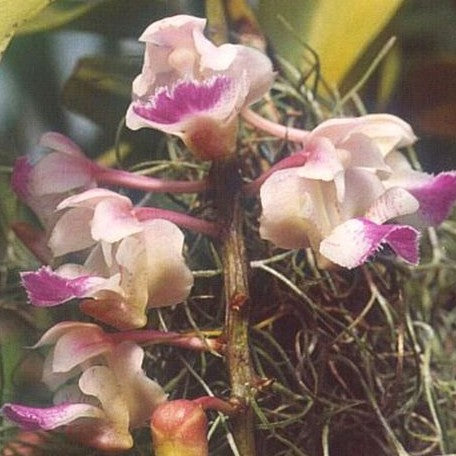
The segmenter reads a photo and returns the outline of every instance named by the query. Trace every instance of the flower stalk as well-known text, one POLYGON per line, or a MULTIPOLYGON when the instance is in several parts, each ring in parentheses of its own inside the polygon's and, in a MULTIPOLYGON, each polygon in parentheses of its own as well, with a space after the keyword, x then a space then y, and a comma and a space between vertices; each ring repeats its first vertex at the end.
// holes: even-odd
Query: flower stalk
POLYGON ((231 388, 232 398, 241 404, 243 410, 231 418, 234 438, 240 454, 244 456, 255 456, 254 423, 253 411, 249 404, 252 392, 253 376, 253 370, 249 350, 249 326, 250 302, 248 278, 248 264, 245 250, 243 234, 243 223, 241 207, 241 192, 242 184, 236 160, 214 162, 210 174, 214 187, 214 201, 220 223, 224 226, 219 243, 219 250, 223 266, 225 307, 226 311, 225 322, 226 359, 231 388))
POLYGON ((189 181, 169 180, 140 175, 125 171, 100 167, 97 166, 95 175, 98 183, 108 185, 115 185, 150 192, 188 193, 206 192, 207 186, 206 181, 202 180, 189 181))
POLYGON ((139 344, 164 344, 197 351, 206 351, 223 352, 223 343, 217 338, 203 338, 190 334, 183 334, 175 332, 166 332, 155 330, 147 329, 145 330, 136 330, 111 333, 109 335, 110 340, 115 343, 119 343, 123 341, 130 341, 139 344))
POLYGON ((299 143, 303 141, 309 133, 308 131, 296 128, 285 126, 274 122, 264 118, 248 108, 244 108, 241 114, 244 120, 251 125, 256 128, 277 137, 277 138, 299 143))
POLYGON ((186 228, 215 238, 219 237, 220 227, 215 223, 207 221, 181 213, 169 210, 150 207, 138 207, 134 209, 134 214, 139 221, 158 219, 165 219, 181 227, 186 228))

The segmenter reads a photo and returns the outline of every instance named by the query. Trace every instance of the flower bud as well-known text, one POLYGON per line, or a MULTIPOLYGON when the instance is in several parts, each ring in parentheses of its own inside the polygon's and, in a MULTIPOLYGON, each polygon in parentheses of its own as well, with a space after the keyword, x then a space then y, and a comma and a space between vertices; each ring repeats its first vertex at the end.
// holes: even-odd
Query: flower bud
POLYGON ((156 456, 208 456, 207 427, 207 419, 204 411, 201 405, 189 400, 176 400, 160 404, 155 410, 152 416, 151 423, 151 427, 154 451, 156 456))

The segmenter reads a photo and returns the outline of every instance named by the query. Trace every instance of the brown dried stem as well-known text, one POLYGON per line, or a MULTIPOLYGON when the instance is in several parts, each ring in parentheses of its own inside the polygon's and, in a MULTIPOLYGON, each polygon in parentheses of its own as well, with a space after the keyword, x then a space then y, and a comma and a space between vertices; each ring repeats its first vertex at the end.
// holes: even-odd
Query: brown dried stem
POLYGON ((225 304, 226 308, 225 327, 226 349, 226 358, 231 387, 232 399, 239 401, 243 406, 241 412, 230 419, 236 444, 241 456, 255 456, 254 423, 253 409, 249 406, 254 376, 251 362, 249 346, 249 321, 250 301, 248 281, 248 264, 244 244, 242 210, 240 201, 242 184, 236 159, 223 162, 214 163, 211 170, 211 177, 214 184, 214 200, 220 222, 225 227, 219 245, 219 250, 223 266, 225 304))

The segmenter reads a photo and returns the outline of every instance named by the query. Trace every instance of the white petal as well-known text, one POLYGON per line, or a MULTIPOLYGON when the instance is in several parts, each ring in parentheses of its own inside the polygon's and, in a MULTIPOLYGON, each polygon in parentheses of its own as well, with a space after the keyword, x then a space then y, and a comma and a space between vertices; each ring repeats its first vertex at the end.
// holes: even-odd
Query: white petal
POLYGON ((140 426, 150 419, 153 409, 158 405, 166 400, 166 395, 160 385, 151 379, 147 377, 142 368, 142 364, 144 356, 144 352, 142 348, 135 344, 130 342, 125 342, 118 345, 113 354, 111 365, 114 373, 121 380, 124 387, 123 392, 125 396, 128 407, 130 419, 130 426, 135 427, 140 426))
POLYGON ((172 305, 182 302, 187 298, 193 285, 193 276, 186 264, 182 253, 184 238, 183 234, 177 226, 170 222, 158 219, 148 223, 144 233, 144 238, 145 252, 147 259, 148 304, 153 307, 158 307, 172 305), (168 286, 171 282, 174 286, 168 286))
POLYGON ((419 202, 413 195, 404 189, 396 187, 388 190, 375 201, 366 213, 365 217, 374 222, 380 224, 402 215, 411 214, 417 211, 419 207, 419 202))
POLYGON ((298 176, 297 168, 276 171, 264 183, 261 188, 260 193, 262 208, 262 215, 260 219, 260 234, 262 238, 270 241, 281 248, 300 248, 309 246, 309 238, 315 238, 319 241, 320 233, 317 224, 317 216, 315 204, 310 192, 311 188, 310 181, 298 176))
POLYGON ((95 242, 90 232, 90 224, 93 214, 93 210, 82 207, 76 207, 63 214, 56 223, 52 231, 48 244, 54 255, 59 256, 72 252, 80 251, 93 245, 95 242))
POLYGON ((345 173, 345 193, 344 200, 339 204, 340 220, 344 221, 357 216, 363 216, 377 198, 379 198, 385 191, 381 181, 374 173, 363 169, 354 168, 348 169, 345 173))

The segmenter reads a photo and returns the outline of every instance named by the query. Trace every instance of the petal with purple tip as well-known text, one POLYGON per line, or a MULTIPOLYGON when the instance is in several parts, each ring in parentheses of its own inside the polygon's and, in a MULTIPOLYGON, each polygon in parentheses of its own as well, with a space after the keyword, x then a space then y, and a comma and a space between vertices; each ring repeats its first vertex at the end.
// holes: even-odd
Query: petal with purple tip
POLYGON ((26 290, 29 300, 33 305, 41 307, 48 307, 58 305, 74 298, 86 297, 90 295, 90 290, 105 279, 94 277, 88 275, 70 279, 61 276, 54 272, 48 267, 43 267, 35 272, 31 271, 21 273, 21 277, 22 283, 26 290))
POLYGON ((406 187, 409 192, 419 201, 419 208, 417 212, 411 216, 411 222, 419 227, 426 226, 437 226, 447 217, 452 207, 456 200, 456 172, 443 172, 421 184, 422 185, 406 187))
POLYGON ((10 420, 18 425, 23 429, 30 430, 51 430, 66 425, 79 418, 85 417, 92 418, 103 418, 104 414, 99 408, 89 404, 73 403, 60 404, 56 406, 45 408, 30 407, 17 404, 12 404, 8 403, 3 406, 1 410, 2 414, 10 420))
POLYGON ((320 253, 334 263, 350 269, 358 266, 363 263, 379 249, 383 244, 388 244, 396 254, 412 264, 418 263, 419 259, 418 241, 419 237, 419 232, 410 226, 398 225, 379 225, 366 219, 359 218, 352 219, 336 227, 327 238, 322 241, 320 245, 320 253))

